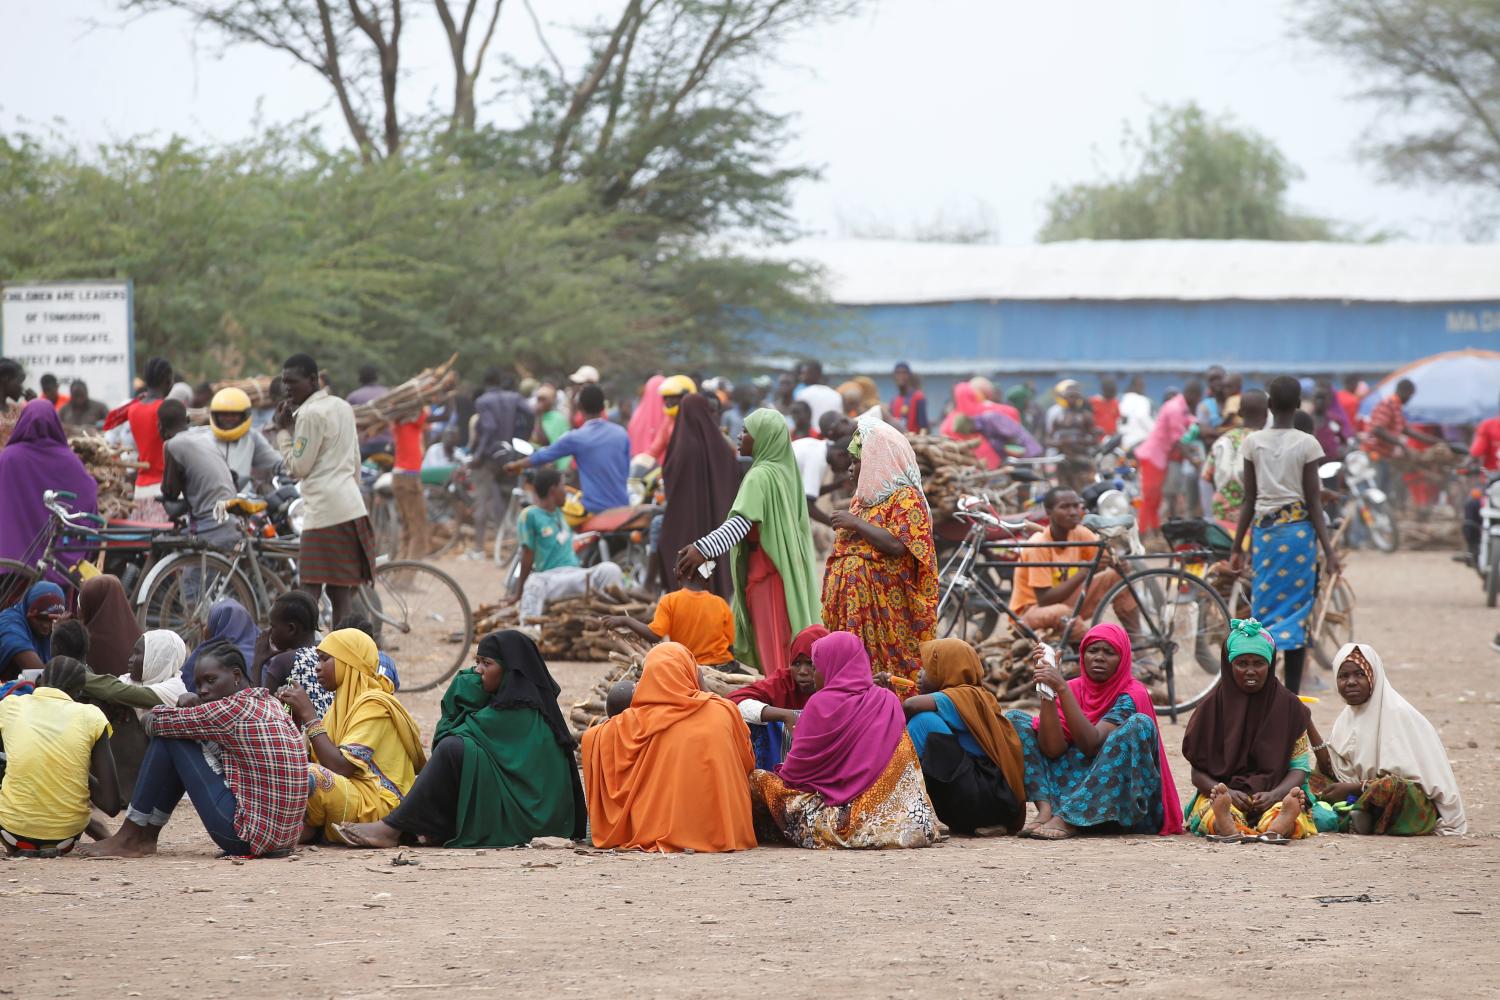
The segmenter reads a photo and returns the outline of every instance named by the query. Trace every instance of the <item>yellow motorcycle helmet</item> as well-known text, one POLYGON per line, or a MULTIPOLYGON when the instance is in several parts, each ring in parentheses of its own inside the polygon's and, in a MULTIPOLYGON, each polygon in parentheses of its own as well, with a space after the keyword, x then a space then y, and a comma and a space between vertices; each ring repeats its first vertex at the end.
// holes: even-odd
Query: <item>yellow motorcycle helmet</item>
POLYGON ((582 502, 582 492, 568 487, 567 498, 561 509, 566 522, 575 529, 579 527, 587 520, 589 515, 582 502))
POLYGON ((659 389, 659 393, 665 400, 675 400, 665 405, 665 412, 670 416, 676 417, 682 396, 697 392, 697 385, 689 376, 678 374, 664 380, 659 389))
POLYGON ((232 442, 244 437, 251 429, 251 400, 245 392, 237 388, 230 387, 219 390, 213 397, 210 404, 210 423, 214 436, 221 441, 232 442), (220 414, 227 416, 236 415, 242 418, 238 423, 226 428, 220 425, 220 414))

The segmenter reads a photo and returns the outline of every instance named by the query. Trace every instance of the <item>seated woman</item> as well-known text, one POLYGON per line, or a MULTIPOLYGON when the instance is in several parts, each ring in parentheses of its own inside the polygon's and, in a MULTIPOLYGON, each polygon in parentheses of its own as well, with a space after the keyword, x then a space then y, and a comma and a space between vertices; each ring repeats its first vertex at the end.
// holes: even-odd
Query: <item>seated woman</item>
POLYGON ((1467 832, 1466 813, 1452 769, 1440 737, 1433 725, 1391 686, 1378 655, 1370 645, 1350 643, 1341 648, 1334 660, 1337 690, 1347 705, 1334 723, 1331 740, 1316 752, 1321 774, 1313 774, 1310 784, 1320 799, 1344 813, 1340 826, 1356 833, 1410 836, 1434 833, 1454 835, 1467 832))
POLYGON ((347 616, 334 625, 334 630, 349 628, 357 629, 363 632, 376 642, 378 651, 379 673, 391 681, 393 690, 399 691, 401 687, 399 672, 392 657, 384 650, 378 650, 379 638, 374 624, 368 617, 355 613, 347 616))
POLYGON ((254 619, 244 607, 233 599, 224 599, 214 603, 209 610, 202 642, 189 656, 182 666, 181 678, 188 691, 193 690, 198 650, 217 640, 226 640, 235 645, 247 665, 254 661, 257 632, 254 619))
POLYGON ((593 843, 596 847, 676 852, 688 849, 700 852, 747 850, 756 846, 745 778, 753 766, 748 732, 734 705, 702 689, 695 659, 684 645, 667 641, 651 648, 629 708, 582 734, 583 776, 593 843))
MULTIPOLYGON (((169 630, 155 630, 138 636, 125 652, 123 677, 88 671, 83 692, 89 701, 103 709, 113 731, 112 743, 121 792, 127 802, 133 794, 138 774, 148 748, 148 738, 140 720, 151 709, 158 706, 176 706, 187 693, 180 679, 180 670, 186 656, 186 646, 180 636, 169 630)), ((98 839, 103 834, 101 822, 88 831, 98 839)), ((58 627, 58 635, 69 622, 61 622, 58 627)))
POLYGON ((91 819, 91 802, 113 817, 122 808, 110 742, 110 727, 100 708, 80 703, 86 672, 83 662, 62 656, 50 661, 30 696, 0 698, 0 734, 8 760, 0 790, 0 839, 7 854, 37 857, 56 857, 71 851, 91 819))
POLYGON ((269 627, 257 638, 256 684, 276 693, 287 684, 296 684, 306 692, 318 716, 325 716, 333 705, 334 694, 318 681, 317 625, 317 608, 312 598, 304 591, 294 590, 281 595, 273 602, 269 615, 269 627))
POLYGON ((119 677, 125 674, 131 649, 142 633, 121 582, 115 575, 101 574, 84 581, 80 587, 78 599, 78 617, 86 627, 89 637, 89 648, 85 663, 92 672, 119 677))
MULTIPOLYGON (((1186 811, 1188 828, 1193 834, 1227 842, 1255 836, 1275 842, 1315 836, 1320 826, 1308 807, 1313 802, 1303 786, 1313 766, 1308 734, 1310 718, 1306 704, 1277 680, 1271 666, 1277 652, 1269 632, 1254 618, 1232 620, 1224 651, 1223 677, 1206 701, 1195 710, 1184 735, 1183 754, 1192 767, 1192 781, 1197 793, 1186 811)), ((1328 828, 1334 827, 1332 811, 1324 805, 1328 828)))
POLYGON ((812 645, 817 687, 798 723, 794 742, 778 772, 757 769, 749 776, 757 828, 801 848, 900 848, 929 846, 937 840, 936 816, 925 789, 916 753, 906 731, 900 699, 892 692, 873 683, 868 653, 859 637, 849 632, 834 632, 812 645))
POLYGON ((757 768, 772 769, 780 764, 790 743, 796 722, 816 688, 812 655, 813 643, 831 634, 823 625, 811 625, 799 632, 792 640, 789 652, 790 666, 776 670, 761 680, 729 693, 727 698, 739 706, 741 716, 750 728, 757 768))
POLYGON ((475 667, 457 675, 442 699, 442 717, 435 732, 432 756, 401 803, 381 821, 338 826, 337 831, 344 843, 360 847, 395 847, 403 835, 450 847, 508 847, 526 844, 536 836, 583 838, 587 813, 574 756, 575 741, 558 707, 559 690, 534 642, 521 632, 509 630, 487 636, 479 643, 475 667))
POLYGON ((1181 809, 1149 691, 1133 676, 1130 640, 1124 628, 1110 622, 1090 628, 1080 644, 1081 675, 1065 682, 1056 666, 1043 666, 1041 645, 1033 653, 1033 679, 1057 692, 1055 700, 1044 697, 1041 710, 1035 720, 1019 710, 1008 713, 1023 743, 1026 765, 1026 796, 1037 805, 1037 814, 1021 833, 1041 840, 1063 840, 1081 831, 1104 829, 1112 832, 1177 834, 1183 832, 1181 809))
POLYGON ((426 761, 418 725, 393 693, 390 680, 378 673, 378 653, 373 639, 355 628, 331 632, 318 647, 320 684, 334 692, 334 702, 327 715, 320 719, 306 691, 296 684, 285 686, 278 695, 291 711, 293 721, 305 730, 309 749, 307 815, 303 841, 312 841, 320 831, 332 842, 341 842, 336 830, 340 824, 367 823, 382 819, 403 800, 426 761))
POLYGON ((159 707, 143 720, 152 737, 124 823, 113 837, 79 849, 82 854, 105 857, 139 857, 155 854, 160 833, 186 792, 210 836, 220 849, 231 855, 264 856, 282 852, 295 845, 302 830, 308 784, 305 744, 282 705, 268 692, 249 685, 246 664, 236 645, 221 641, 198 649, 194 676, 199 703, 189 707, 159 707))
POLYGON ((920 762, 925 785, 939 819, 957 833, 970 834, 998 827, 1013 833, 1020 829, 1026 812, 1025 760, 1020 739, 1011 721, 1005 717, 994 695, 981 685, 983 670, 977 652, 964 640, 950 638, 925 642, 919 647, 924 667, 918 678, 919 694, 903 701, 908 733, 920 762))
POLYGON ((0 682, 15 680, 24 671, 41 671, 51 658, 50 637, 55 622, 66 614, 66 605, 62 589, 54 583, 43 581, 33 585, 18 603, 0 612, 0 682))

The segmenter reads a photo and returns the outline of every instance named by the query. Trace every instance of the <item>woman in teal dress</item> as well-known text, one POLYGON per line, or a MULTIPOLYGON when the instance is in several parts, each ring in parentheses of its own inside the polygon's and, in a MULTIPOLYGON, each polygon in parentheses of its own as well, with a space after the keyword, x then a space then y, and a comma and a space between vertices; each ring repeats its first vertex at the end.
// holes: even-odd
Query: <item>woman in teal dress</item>
POLYGON ((1058 693, 1055 700, 1045 699, 1036 720, 1019 711, 1007 713, 1020 737, 1025 758, 1026 797, 1037 805, 1037 815, 1022 831, 1022 835, 1049 840, 1065 839, 1083 830, 1102 828, 1119 832, 1175 834, 1183 831, 1181 810, 1149 692, 1131 673, 1131 646, 1124 630, 1115 624, 1101 624, 1088 631, 1081 644, 1082 674, 1066 683, 1056 668, 1040 665, 1040 645, 1034 658, 1036 679, 1058 693))
POLYGON ((351 846, 393 847, 405 838, 452 847, 507 847, 525 844, 539 836, 556 836, 580 840, 585 834, 586 809, 574 753, 575 741, 558 708, 559 689, 533 641, 522 633, 510 630, 486 636, 478 645, 476 669, 458 674, 445 694, 430 759, 399 806, 379 822, 340 826, 339 833, 351 846))

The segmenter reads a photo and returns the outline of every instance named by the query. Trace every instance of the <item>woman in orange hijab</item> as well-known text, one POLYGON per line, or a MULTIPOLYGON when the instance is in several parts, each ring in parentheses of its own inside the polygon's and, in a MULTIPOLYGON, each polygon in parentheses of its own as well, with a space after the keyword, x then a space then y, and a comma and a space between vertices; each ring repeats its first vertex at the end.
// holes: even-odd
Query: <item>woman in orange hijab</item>
POLYGON ((748 729, 735 705, 700 688, 697 661, 683 645, 664 641, 649 651, 630 707, 607 722, 584 732, 581 751, 585 791, 594 846, 664 852, 717 852, 749 849, 757 846, 752 823, 748 776, 754 765, 748 729))

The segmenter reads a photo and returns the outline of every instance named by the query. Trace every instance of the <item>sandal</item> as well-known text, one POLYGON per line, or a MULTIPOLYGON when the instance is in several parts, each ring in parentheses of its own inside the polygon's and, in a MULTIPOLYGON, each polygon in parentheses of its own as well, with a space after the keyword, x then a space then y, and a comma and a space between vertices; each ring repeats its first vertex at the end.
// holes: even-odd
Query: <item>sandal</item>
POLYGON ((1052 827, 1039 827, 1030 834, 1033 839, 1048 841, 1059 841, 1073 838, 1075 835, 1073 831, 1066 829, 1060 829, 1052 827))
POLYGON ((1291 843, 1291 839, 1279 834, 1269 832, 1253 838, 1246 838, 1247 843, 1251 841, 1257 843, 1278 846, 1285 846, 1291 843))
POLYGON ((1231 835, 1205 835, 1205 839, 1211 843, 1226 844, 1237 844, 1244 843, 1248 838, 1240 834, 1233 834, 1231 835))

